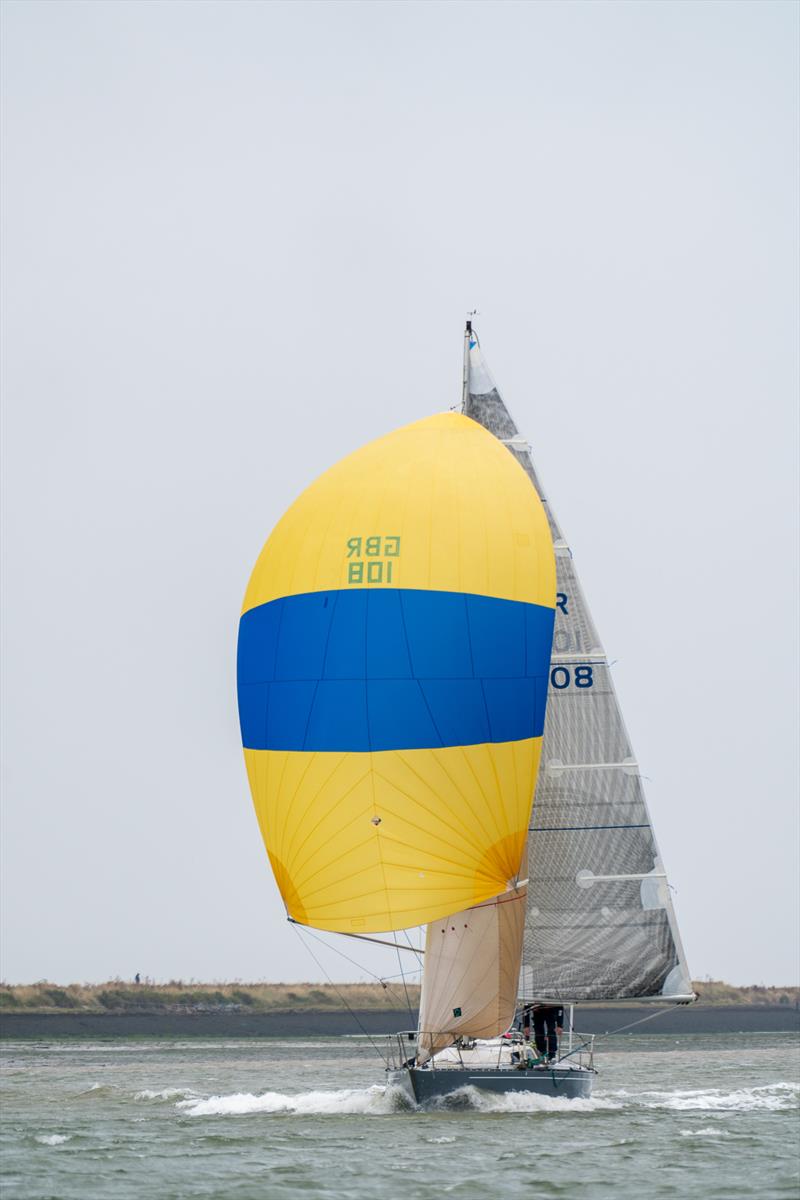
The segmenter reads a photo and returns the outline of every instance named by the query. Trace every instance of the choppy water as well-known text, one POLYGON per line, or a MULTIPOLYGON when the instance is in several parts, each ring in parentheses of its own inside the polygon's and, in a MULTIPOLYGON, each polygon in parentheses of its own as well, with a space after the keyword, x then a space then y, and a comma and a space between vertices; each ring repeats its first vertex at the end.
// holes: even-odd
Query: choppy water
POLYGON ((800 1192, 800 1039, 791 1034, 621 1038, 604 1043, 593 1099, 580 1101, 466 1093, 448 1108, 416 1111, 382 1084, 383 1069, 368 1042, 357 1039, 211 1041, 147 1040, 115 1042, 6 1043, 3 1057, 3 1200, 186 1200, 203 1197, 218 1200, 410 1200, 579 1197, 583 1200, 638 1200, 642 1197, 796 1200, 800 1192))

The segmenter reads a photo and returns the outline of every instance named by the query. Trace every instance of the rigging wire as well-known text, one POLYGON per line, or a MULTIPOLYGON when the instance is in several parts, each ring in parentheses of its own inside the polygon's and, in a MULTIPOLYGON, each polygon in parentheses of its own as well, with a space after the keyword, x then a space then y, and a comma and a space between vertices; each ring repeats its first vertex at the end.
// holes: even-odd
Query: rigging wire
MULTIPOLYGON (((387 981, 395 980, 401 978, 401 974, 397 974, 393 975, 387 975, 380 977, 376 977, 379 982, 383 983, 387 981)), ((406 970, 405 974, 408 976, 420 974, 422 972, 422 968, 411 968, 410 970, 406 970)))
MULTIPOLYGON (((410 936, 409 931, 406 929, 402 931, 407 941, 412 952, 417 956, 417 960, 419 964, 419 970, 423 970, 423 965, 421 957, 424 952, 421 948, 415 947, 412 942, 410 936)), ((409 974, 417 972, 413 969, 409 974)))
POLYGON ((412 1024, 414 1023, 414 1015, 409 997, 405 976, 402 965, 399 948, 396 952, 402 980, 403 988, 410 1019, 412 1024))
MULTIPOLYGON (((337 930, 337 936, 352 938, 357 940, 370 942, 374 944, 395 948, 399 945, 399 948, 405 951, 406 948, 397 942, 375 938, 369 935, 359 934, 353 932, 337 930)), ((287 920, 293 923, 303 925, 303 923, 296 921, 287 911, 287 920)), ((411 952, 415 953, 418 957, 425 952, 410 946, 411 952)))
POLYGON ((635 1021, 604 1033, 596 1035, 595 1040, 597 1040, 611 1036, 653 1019, 672 1010, 669 1008, 664 1008, 648 1015, 635 1021))
POLYGON ((295 922, 291 922, 298 932, 303 931, 322 945, 336 953, 358 969, 364 971, 379 983, 384 984, 384 979, 377 975, 362 964, 353 959, 335 946, 325 941, 314 933, 307 926, 301 926, 295 922))
POLYGON ((596 1042, 624 1031, 654 1019, 670 1011, 670 1008, 663 1008, 644 1017, 617 1028, 595 1035, 577 1035, 587 1038, 565 1054, 559 1056, 559 1061, 570 1057, 596 1042))
MULTIPOLYGON (((378 1047, 375 1042, 345 998, 331 978, 327 971, 316 956, 310 946, 304 943, 305 947, 336 993, 344 1006, 349 1012, 362 1032, 366 1036, 374 1050, 384 1063, 388 1070, 389 1063, 385 1055, 378 1047)), ((303 942, 302 934, 297 927, 293 926, 296 930, 299 938, 303 942)))
POLYGON ((290 923, 297 927, 298 931, 303 931, 322 945, 336 953, 358 969, 367 973, 386 990, 400 1004, 402 998, 386 983, 387 979, 395 979, 399 976, 379 976, 364 965, 353 959, 340 950, 334 945, 325 941, 317 935, 308 927, 290 920, 290 923))

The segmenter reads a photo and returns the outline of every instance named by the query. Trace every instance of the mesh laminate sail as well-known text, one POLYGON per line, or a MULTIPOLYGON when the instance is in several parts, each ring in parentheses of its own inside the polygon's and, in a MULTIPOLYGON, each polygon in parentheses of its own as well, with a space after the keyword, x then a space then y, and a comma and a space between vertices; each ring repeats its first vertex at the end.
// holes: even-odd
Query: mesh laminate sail
POLYGON ((623 722, 602 644, 588 609, 568 546, 540 485, 529 450, 497 390, 474 335, 471 340, 465 412, 503 442, 526 471, 544 504, 555 546, 557 577, 557 607, 543 746, 529 841, 528 903, 520 979, 521 998, 573 1001, 659 996, 690 998, 692 990, 663 868, 656 845, 639 772, 623 722))

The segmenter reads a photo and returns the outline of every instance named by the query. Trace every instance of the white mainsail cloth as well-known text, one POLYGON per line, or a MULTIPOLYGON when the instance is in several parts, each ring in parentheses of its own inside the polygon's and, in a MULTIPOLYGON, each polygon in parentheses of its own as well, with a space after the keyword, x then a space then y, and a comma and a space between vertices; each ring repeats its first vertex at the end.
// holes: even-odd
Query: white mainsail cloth
POLYGON ((422 1062, 459 1036, 492 1038, 506 1031, 513 1019, 517 1001, 517 991, 525 916, 526 888, 522 885, 489 901, 428 925, 419 1020, 418 1062, 422 1062))
POLYGON ((520 998, 563 1001, 658 997, 679 1001, 692 999, 693 992, 663 866, 656 844, 639 771, 624 725, 605 654, 579 582, 571 552, 539 482, 528 447, 506 407, 483 358, 476 335, 471 335, 464 411, 504 443, 526 471, 544 503, 555 545, 558 597, 542 756, 529 838, 527 910, 520 977, 520 998))

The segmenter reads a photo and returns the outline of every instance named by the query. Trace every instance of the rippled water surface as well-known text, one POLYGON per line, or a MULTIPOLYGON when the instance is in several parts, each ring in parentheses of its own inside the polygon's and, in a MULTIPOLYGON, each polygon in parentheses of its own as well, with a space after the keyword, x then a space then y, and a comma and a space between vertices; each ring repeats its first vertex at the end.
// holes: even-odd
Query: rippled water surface
POLYGON ((447 1108, 419 1112, 383 1086, 383 1065, 368 1042, 360 1039, 210 1041, 142 1040, 100 1042, 6 1043, 3 1056, 3 1200, 138 1200, 203 1197, 237 1200, 294 1200, 301 1197, 358 1200, 578 1197, 584 1198, 705 1197, 795 1200, 800 1192, 800 1040, 792 1034, 621 1038, 604 1042, 593 1099, 581 1101, 465 1093, 447 1108))

